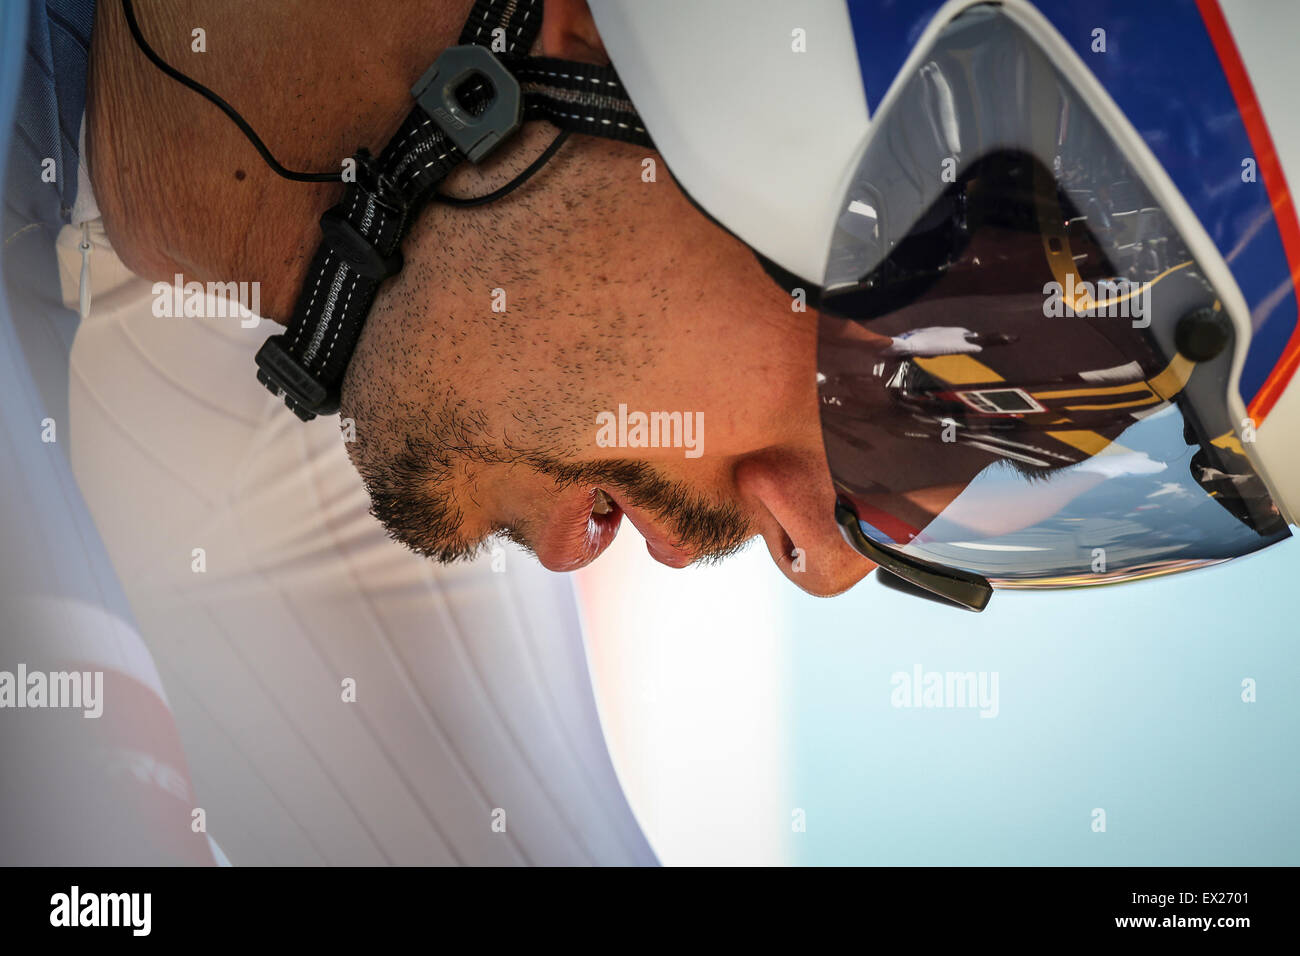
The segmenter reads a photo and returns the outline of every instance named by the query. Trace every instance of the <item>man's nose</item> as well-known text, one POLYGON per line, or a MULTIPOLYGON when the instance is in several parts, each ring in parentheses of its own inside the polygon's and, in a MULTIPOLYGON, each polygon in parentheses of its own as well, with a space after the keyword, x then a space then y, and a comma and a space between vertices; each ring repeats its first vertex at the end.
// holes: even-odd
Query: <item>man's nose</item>
POLYGON ((757 524, 774 561, 786 576, 801 589, 817 596, 833 596, 850 588, 874 569, 876 565, 860 555, 845 542, 834 519, 834 491, 823 456, 798 459, 754 458, 737 465, 735 476, 741 494, 758 507, 757 524))

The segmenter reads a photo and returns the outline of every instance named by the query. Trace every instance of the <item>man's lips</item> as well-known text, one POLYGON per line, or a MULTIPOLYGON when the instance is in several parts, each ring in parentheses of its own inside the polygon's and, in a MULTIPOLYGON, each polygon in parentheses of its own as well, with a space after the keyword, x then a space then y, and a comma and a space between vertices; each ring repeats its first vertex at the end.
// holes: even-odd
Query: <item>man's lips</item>
POLYGON ((648 552, 657 560, 670 567, 682 568, 695 559, 692 553, 675 545, 671 539, 646 512, 634 506, 625 505, 617 490, 602 489, 613 504, 608 514, 598 515, 592 511, 597 502, 596 487, 570 489, 563 493, 544 520, 534 547, 539 560, 548 570, 560 572, 577 570, 590 564, 613 542, 625 514, 640 534, 645 538, 648 552))
POLYGON ((648 553, 657 561, 671 568, 682 568, 690 564, 697 557, 693 552, 676 544, 671 536, 646 512, 632 505, 625 505, 616 499, 617 504, 645 540, 648 553))
POLYGON ((532 542, 539 561, 549 570, 559 572, 573 571, 588 565, 612 543, 621 523, 623 511, 616 505, 605 515, 595 515, 592 510, 596 503, 596 488, 571 488, 561 495, 545 517, 536 541, 532 542))

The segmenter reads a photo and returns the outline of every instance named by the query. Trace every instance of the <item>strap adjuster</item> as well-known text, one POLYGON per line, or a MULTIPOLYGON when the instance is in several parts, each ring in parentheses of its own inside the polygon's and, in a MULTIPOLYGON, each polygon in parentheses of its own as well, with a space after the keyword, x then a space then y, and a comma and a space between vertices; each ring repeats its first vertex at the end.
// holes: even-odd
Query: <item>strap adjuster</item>
POLYGON ((328 210, 321 216, 320 224, 325 240, 336 255, 353 270, 366 277, 378 282, 382 281, 401 271, 404 259, 399 249, 386 258, 341 212, 340 207, 336 206, 328 210))
POLYGON ((283 339, 284 335, 276 335, 264 341, 255 356, 258 380, 271 391, 292 401, 289 407, 304 421, 309 421, 317 415, 329 415, 335 413, 339 406, 338 396, 334 395, 281 346, 278 340, 283 339))
POLYGON ((418 105, 441 129, 470 162, 478 163, 519 127, 522 119, 522 93, 518 80, 487 47, 475 44, 450 47, 440 55, 417 82, 410 92, 418 105), (487 108, 478 116, 469 112, 459 103, 457 89, 477 73, 493 87, 494 96, 487 108))

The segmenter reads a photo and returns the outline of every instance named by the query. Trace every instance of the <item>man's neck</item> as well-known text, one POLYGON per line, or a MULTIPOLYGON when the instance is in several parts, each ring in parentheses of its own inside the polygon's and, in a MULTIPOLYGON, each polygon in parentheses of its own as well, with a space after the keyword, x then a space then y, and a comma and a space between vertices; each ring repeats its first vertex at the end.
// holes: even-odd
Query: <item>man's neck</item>
MULTIPOLYGON (((125 264, 138 274, 154 280, 257 281, 266 318, 286 323, 320 237, 318 217, 343 194, 341 185, 290 182, 275 174, 224 113, 150 64, 131 39, 119 0, 99 0, 93 36, 87 110, 87 143, 92 184, 110 241, 125 264)), ((365 4, 322 4, 306 0, 236 0, 216 5, 200 0, 171 0, 166 4, 137 4, 137 18, 144 36, 164 60, 220 95, 240 112, 280 162, 291 169, 333 173, 361 146, 378 153, 410 108, 409 86, 441 50, 454 42, 471 0, 372 0, 365 4), (196 30, 202 30, 203 51, 199 51, 196 30)))

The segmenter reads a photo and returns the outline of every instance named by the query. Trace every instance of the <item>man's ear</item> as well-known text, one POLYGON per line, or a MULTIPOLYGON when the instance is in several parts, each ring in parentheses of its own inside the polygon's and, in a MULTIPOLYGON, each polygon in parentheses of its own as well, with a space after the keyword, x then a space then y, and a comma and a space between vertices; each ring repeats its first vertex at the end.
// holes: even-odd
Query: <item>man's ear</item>
POLYGON ((599 35, 586 0, 545 0, 543 20, 538 41, 541 55, 599 65, 607 65, 610 61, 599 35))

